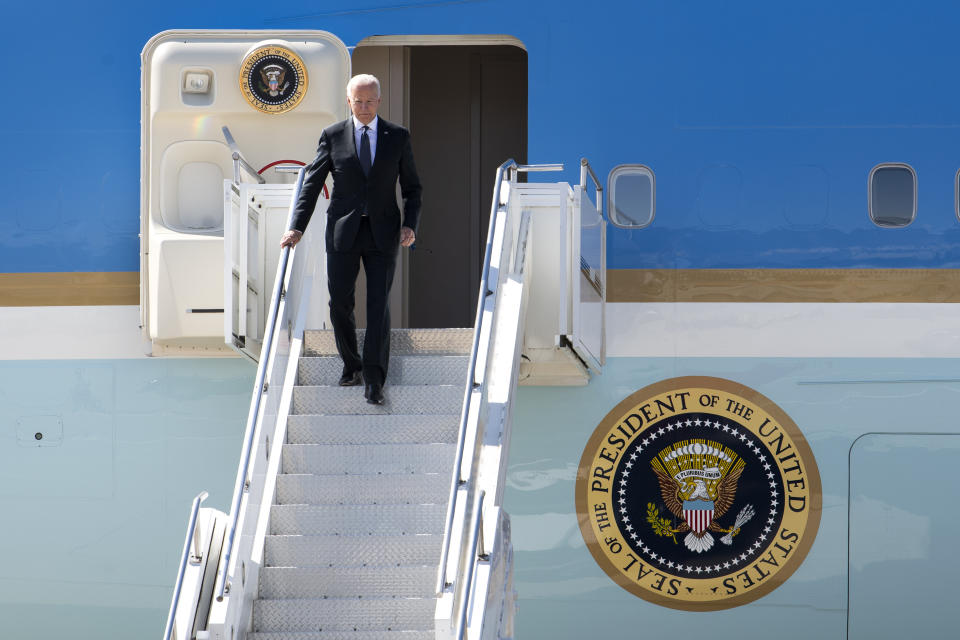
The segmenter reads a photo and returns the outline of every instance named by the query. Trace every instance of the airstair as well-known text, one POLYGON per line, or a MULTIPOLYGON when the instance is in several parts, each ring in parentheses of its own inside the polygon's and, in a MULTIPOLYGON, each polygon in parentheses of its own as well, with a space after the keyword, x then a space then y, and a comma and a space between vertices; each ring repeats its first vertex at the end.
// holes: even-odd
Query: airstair
POLYGON ((375 636, 349 636, 433 640, 434 634, 435 588, 457 432, 472 335, 472 330, 393 330, 391 366, 385 391, 387 398, 383 407, 362 402, 362 387, 337 387, 341 366, 330 331, 313 331, 306 333, 292 405, 265 547, 258 597, 253 606, 252 640, 341 637, 343 632, 376 632, 375 636))
POLYGON ((281 186, 225 180, 225 285, 227 342, 259 364, 230 513, 201 507, 205 493, 194 499, 164 638, 242 640, 513 638, 514 601, 509 516, 501 509, 510 441, 512 404, 520 377, 533 384, 586 383, 589 368, 599 371, 603 363, 604 239, 600 186, 586 161, 582 162, 581 184, 519 182, 521 172, 561 168, 557 166, 519 166, 508 160, 497 172, 475 327, 466 329, 394 329, 391 336, 391 361, 383 406, 365 404, 361 388, 337 386, 341 368, 328 322, 322 236, 326 202, 321 200, 308 231, 295 250, 273 251, 300 183, 281 186), (597 184, 593 203, 586 189, 588 176, 597 184), (264 282, 275 282, 269 299, 264 282))

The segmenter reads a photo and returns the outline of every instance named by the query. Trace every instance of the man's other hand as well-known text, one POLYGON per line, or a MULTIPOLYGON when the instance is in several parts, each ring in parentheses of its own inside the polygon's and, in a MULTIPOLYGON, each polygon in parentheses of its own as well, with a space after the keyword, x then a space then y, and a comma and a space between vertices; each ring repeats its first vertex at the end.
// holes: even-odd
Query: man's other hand
POLYGON ((401 227, 400 234, 400 242, 401 246, 406 247, 410 246, 414 243, 416 238, 415 233, 411 228, 403 226, 405 227, 401 227))
POLYGON ((302 237, 302 232, 295 230, 287 230, 281 238, 280 244, 281 248, 292 247, 298 243, 302 237))

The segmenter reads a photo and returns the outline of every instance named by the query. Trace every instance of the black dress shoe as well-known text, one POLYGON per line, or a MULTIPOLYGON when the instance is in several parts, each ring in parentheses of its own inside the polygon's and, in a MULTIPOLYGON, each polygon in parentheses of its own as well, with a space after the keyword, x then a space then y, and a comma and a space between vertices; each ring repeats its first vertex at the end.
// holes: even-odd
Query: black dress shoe
POLYGON ((359 386, 362 382, 362 378, 360 370, 349 372, 345 370, 339 380, 339 386, 359 386))
POLYGON ((364 396, 369 404, 380 405, 384 404, 383 385, 379 383, 369 383, 365 385, 364 396))

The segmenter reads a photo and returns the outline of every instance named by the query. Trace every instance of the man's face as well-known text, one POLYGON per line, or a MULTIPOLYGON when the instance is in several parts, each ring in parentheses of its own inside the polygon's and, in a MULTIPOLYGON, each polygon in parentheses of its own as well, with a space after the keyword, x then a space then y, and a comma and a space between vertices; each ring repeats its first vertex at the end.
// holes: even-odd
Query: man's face
POLYGON ((348 96, 348 103, 354 116, 365 125, 369 124, 375 117, 381 100, 377 93, 377 89, 375 85, 361 85, 354 88, 352 95, 348 96))

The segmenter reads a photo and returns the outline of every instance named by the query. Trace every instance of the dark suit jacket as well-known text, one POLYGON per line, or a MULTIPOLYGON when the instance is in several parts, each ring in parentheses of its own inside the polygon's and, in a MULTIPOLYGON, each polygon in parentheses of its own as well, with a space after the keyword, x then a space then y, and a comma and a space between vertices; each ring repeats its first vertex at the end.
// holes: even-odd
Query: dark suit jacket
POLYGON ((421 187, 414 163, 409 131, 382 118, 378 120, 375 157, 369 175, 364 176, 357 154, 353 117, 328 127, 321 133, 316 157, 305 169, 304 182, 295 207, 291 229, 305 231, 328 173, 333 175, 333 189, 331 193, 325 238, 327 251, 347 251, 352 248, 363 212, 369 216, 375 243, 381 251, 396 250, 399 244, 399 230, 403 225, 416 231, 421 203, 421 187), (398 178, 404 203, 403 218, 397 205, 395 188, 398 178))

